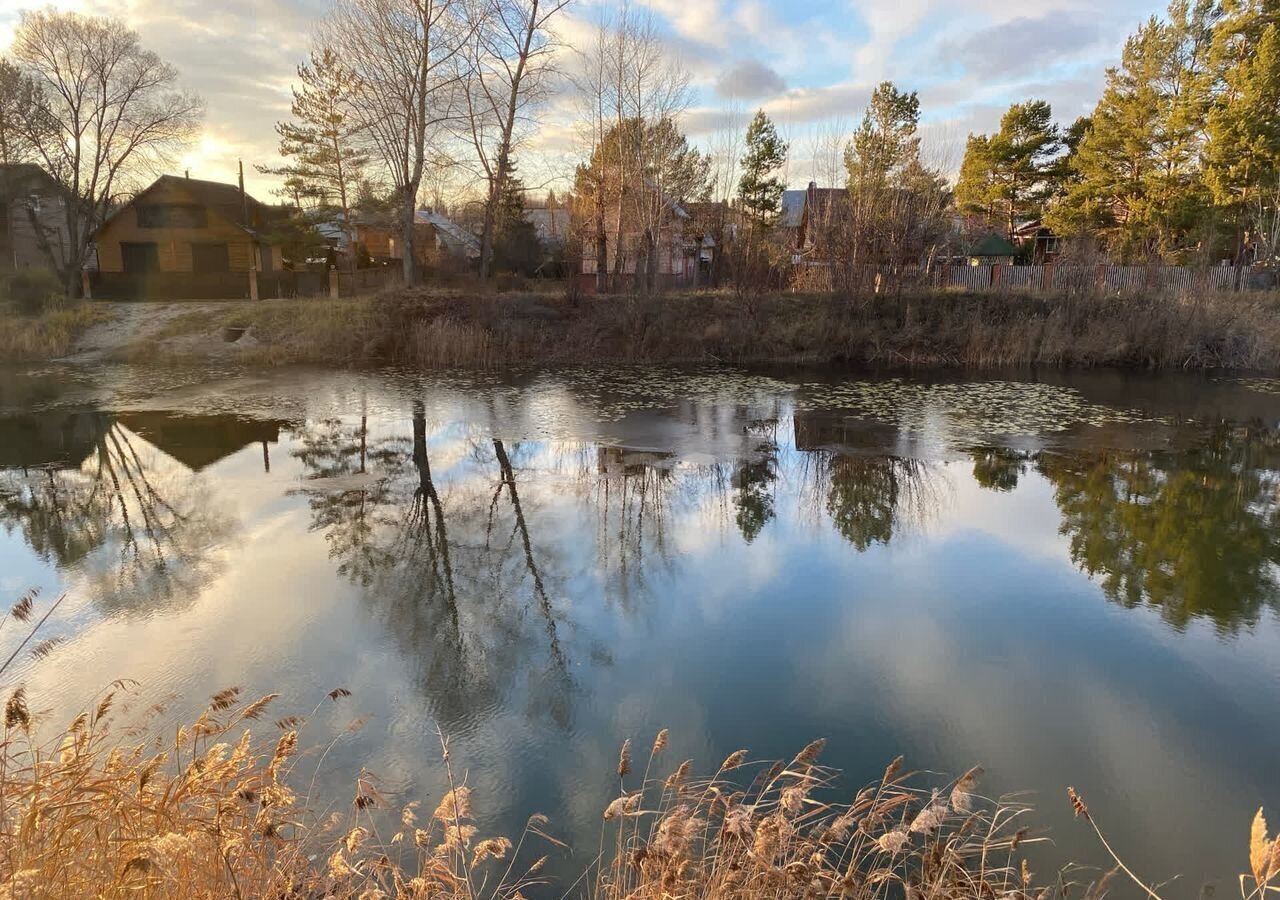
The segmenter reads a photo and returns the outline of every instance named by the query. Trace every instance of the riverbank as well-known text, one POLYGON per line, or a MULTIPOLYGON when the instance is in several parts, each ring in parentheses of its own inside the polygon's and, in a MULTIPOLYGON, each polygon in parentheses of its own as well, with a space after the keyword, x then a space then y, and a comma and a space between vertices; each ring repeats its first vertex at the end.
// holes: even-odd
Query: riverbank
POLYGON ((36 359, 45 345, 49 355, 110 360, 185 363, 238 359, 257 364, 398 364, 424 368, 498 368, 520 365, 574 365, 608 360, 628 364, 729 363, 858 364, 885 367, 978 367, 1030 365, 1200 370, 1280 371, 1280 296, 1210 294, 1199 297, 1057 297, 940 292, 849 298, 804 294, 778 294, 744 299, 728 293, 590 297, 572 303, 556 293, 478 295, 418 289, 356 299, 178 304, 96 304, 109 321, 86 327, 70 354, 58 343, 31 342, 25 359, 36 359))
POLYGON ((63 357, 74 352, 83 335, 94 326, 106 323, 113 318, 111 311, 92 304, 78 304, 66 308, 50 310, 36 316, 22 315, 7 304, 0 304, 0 359, 12 362, 38 362, 63 357))

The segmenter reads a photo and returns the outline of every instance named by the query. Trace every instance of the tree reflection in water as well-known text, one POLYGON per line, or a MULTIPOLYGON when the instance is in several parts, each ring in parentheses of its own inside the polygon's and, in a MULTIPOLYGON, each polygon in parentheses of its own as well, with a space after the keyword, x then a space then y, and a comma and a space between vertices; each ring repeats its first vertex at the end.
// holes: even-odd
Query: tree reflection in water
POLYGON ((499 440, 467 439, 470 450, 444 480, 433 469, 431 439, 424 403, 414 401, 410 413, 410 437, 393 432, 371 437, 366 418, 350 425, 333 419, 303 427, 295 454, 307 474, 301 491, 309 498, 313 529, 322 530, 339 572, 357 585, 418 669, 418 680, 437 720, 456 727, 487 709, 534 672, 530 703, 565 727, 571 719, 569 666, 553 600, 540 558, 555 551, 536 539, 536 530, 520 488, 516 449, 499 440), (509 523, 519 551, 493 538, 509 523), (537 632, 525 628, 528 610, 543 624, 537 632))
MULTIPOLYGON (((0 520, 9 528, 18 527, 34 553, 62 569, 75 569, 89 580, 89 593, 105 612, 144 611, 193 598, 211 566, 211 550, 228 534, 231 523, 194 472, 172 460, 163 460, 149 443, 124 426, 119 418, 97 410, 43 414, 41 421, 17 423, 24 433, 22 442, 9 447, 24 456, 0 471, 0 520), (61 446, 49 447, 50 436, 61 446)), ((16 425, 11 421, 4 423, 6 433, 16 425)))
POLYGON ((1166 622, 1180 630, 1196 617, 1207 617, 1223 632, 1255 623, 1262 608, 1278 606, 1277 568, 1280 562, 1280 438, 1275 431, 1225 427, 1214 430, 1201 445, 1188 451, 1155 453, 1106 451, 1042 454, 1037 470, 1053 484, 1062 519, 1061 532, 1069 537, 1072 559, 1099 582, 1108 599, 1133 607, 1145 604, 1158 608, 1166 622))

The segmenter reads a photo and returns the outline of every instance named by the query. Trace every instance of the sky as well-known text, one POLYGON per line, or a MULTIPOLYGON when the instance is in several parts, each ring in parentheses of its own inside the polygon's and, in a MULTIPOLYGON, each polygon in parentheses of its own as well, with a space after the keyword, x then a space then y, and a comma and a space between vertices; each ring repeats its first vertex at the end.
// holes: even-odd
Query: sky
MULTIPOLYGON (((872 88, 885 78, 920 95, 926 161, 952 173, 958 168, 967 134, 993 130, 1009 103, 1030 98, 1047 99, 1064 126, 1092 109, 1102 88, 1106 66, 1116 63, 1125 37, 1161 6, 1151 0, 1045 0, 1033 5, 987 0, 631 0, 648 10, 669 51, 692 74, 692 101, 683 123, 687 134, 705 148, 712 146, 730 108, 743 116, 763 107, 792 146, 785 179, 796 188, 832 169, 820 149, 854 128, 872 88)), ((139 32, 143 43, 179 68, 184 85, 205 97, 207 114, 202 137, 177 164, 195 177, 234 182, 238 160, 244 160, 248 189, 267 199, 276 179, 255 173, 253 164, 278 164, 274 123, 287 116, 294 68, 306 57, 316 23, 326 14, 330 0, 53 0, 57 8, 117 16, 139 32)), ((569 174, 580 153, 572 122, 573 98, 562 92, 549 99, 540 127, 522 151, 521 170, 528 184, 550 183, 569 174)), ((616 9, 616 0, 575 0, 554 26, 565 48, 585 47, 599 17, 616 9)), ((9 44, 26 0, 0 0, 0 48, 9 44)))

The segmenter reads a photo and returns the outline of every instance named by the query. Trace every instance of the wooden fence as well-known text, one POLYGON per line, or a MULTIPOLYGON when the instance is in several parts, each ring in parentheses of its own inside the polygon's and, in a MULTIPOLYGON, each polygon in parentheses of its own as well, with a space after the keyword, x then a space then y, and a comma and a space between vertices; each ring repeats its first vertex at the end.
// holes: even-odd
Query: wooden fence
MULTIPOLYGON (((89 296, 96 299, 166 301, 191 300, 252 300, 255 289, 249 272, 199 274, 193 273, 165 273, 135 274, 93 271, 85 273, 89 296)), ((402 273, 398 265, 350 271, 286 270, 254 273, 257 300, 328 297, 348 297, 377 292, 401 283, 402 273)))
POLYGON ((838 267, 820 263, 809 263, 797 269, 794 282, 798 290, 829 291, 839 287, 880 291, 909 286, 988 292, 1104 293, 1111 294, 1224 292, 1250 290, 1274 290, 1280 287, 1275 270, 1259 268, 1152 266, 1086 265, 936 265, 931 269, 914 266, 892 269, 872 266, 838 267))

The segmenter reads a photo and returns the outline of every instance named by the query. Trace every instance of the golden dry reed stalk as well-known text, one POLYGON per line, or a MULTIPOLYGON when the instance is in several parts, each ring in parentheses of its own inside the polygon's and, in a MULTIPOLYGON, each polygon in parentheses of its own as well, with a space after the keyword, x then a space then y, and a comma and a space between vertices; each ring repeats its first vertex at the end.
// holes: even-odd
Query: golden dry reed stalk
MULTIPOLYGON (((549 832, 545 816, 531 816, 520 836, 482 835, 474 808, 483 791, 455 781, 445 740, 441 741, 449 788, 425 819, 417 802, 392 806, 371 773, 359 772, 352 801, 345 810, 314 813, 294 789, 303 782, 298 716, 270 725, 261 716, 274 694, 242 702, 239 690, 220 691, 192 724, 177 729, 167 741, 125 739, 113 729, 113 697, 129 686, 121 684, 51 739, 39 739, 22 688, 9 691, 0 764, 0 898, 333 898, 337 900, 524 900, 545 884, 548 850, 566 865, 581 866, 549 832)), ((823 742, 813 742, 785 764, 748 763, 742 750, 730 756, 711 778, 697 777, 686 760, 669 775, 656 773, 604 804, 601 845, 611 848, 567 889, 550 885, 543 895, 611 900, 808 900, 887 900, 891 898, 1059 900, 1070 885, 1060 877, 1039 887, 1022 851, 1040 839, 1028 836, 1026 805, 981 796, 976 766, 953 782, 917 782, 896 759, 879 780, 846 797, 839 792, 836 772, 819 764, 823 742)), ((1261 900, 1280 875, 1280 838, 1272 838, 1260 810, 1252 826, 1248 873, 1240 879, 1244 900, 1261 900)), ((1082 798, 1070 792, 1076 810, 1098 828, 1082 798)), ((630 772, 629 746, 619 757, 619 778, 630 772)), ((651 759, 669 742, 664 730, 651 759)))

